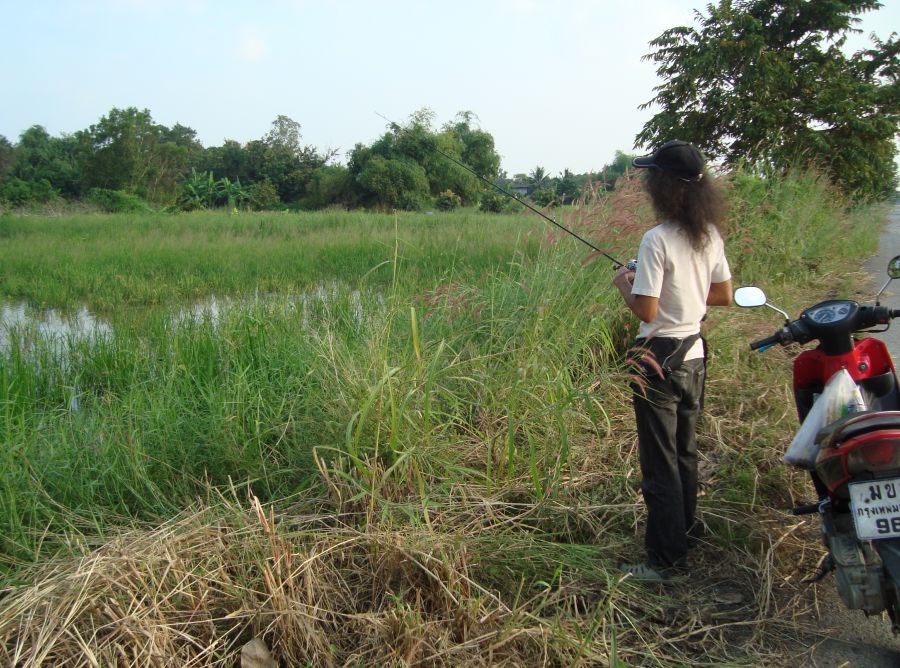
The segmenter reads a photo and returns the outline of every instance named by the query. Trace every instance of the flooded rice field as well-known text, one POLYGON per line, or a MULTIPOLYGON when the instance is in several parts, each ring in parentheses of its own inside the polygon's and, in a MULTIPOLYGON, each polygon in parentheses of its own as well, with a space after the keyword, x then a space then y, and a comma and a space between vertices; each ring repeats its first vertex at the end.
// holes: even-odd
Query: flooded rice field
POLYGON ((294 314, 303 330, 313 326, 313 319, 332 316, 348 321, 355 328, 361 328, 372 315, 384 306, 385 300, 382 294, 364 296, 359 290, 347 290, 334 283, 320 285, 309 291, 292 295, 256 294, 233 297, 212 296, 186 305, 124 309, 112 314, 98 314, 83 305, 75 309, 66 310, 34 307, 20 301, 0 301, 0 354, 8 353, 14 341, 26 349, 39 342, 44 346, 65 354, 77 343, 94 339, 114 336, 116 329, 123 326, 133 331, 148 319, 160 319, 170 328, 206 322, 216 326, 229 315, 258 311, 277 311, 282 315, 294 314))
POLYGON ((83 306, 73 312, 66 312, 55 309, 38 309, 30 307, 23 302, 0 303, 0 351, 7 351, 13 339, 24 340, 39 338, 48 341, 57 341, 62 345, 96 336, 109 335, 112 331, 109 323, 98 317, 83 306))

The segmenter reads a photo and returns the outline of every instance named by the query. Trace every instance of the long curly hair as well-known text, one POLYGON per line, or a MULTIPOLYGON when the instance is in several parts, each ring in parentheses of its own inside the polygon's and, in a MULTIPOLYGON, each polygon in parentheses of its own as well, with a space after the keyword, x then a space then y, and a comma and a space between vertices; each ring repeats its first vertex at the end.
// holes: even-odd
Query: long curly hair
POLYGON ((648 169, 645 178, 645 186, 657 216, 662 220, 675 222, 687 236, 695 250, 702 250, 710 240, 710 227, 718 228, 725 215, 726 208, 725 199, 718 183, 704 170, 702 177, 697 180, 685 180, 672 173, 657 169, 648 169))

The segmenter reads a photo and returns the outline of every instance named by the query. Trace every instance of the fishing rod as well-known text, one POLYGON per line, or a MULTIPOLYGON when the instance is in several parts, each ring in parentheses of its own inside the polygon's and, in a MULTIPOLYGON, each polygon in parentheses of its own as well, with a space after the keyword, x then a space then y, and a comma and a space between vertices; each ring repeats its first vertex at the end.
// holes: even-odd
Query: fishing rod
MULTIPOLYGON (((512 193, 486 178, 462 162, 437 147, 433 141, 427 141, 427 147, 470 173, 493 188, 534 212, 555 226, 589 247, 594 251, 612 261, 616 269, 625 266, 633 271, 636 265, 633 260, 626 263, 621 262, 570 229, 564 226, 535 207, 519 198, 516 194, 512 193)), ((401 126, 376 111, 375 114, 385 120, 397 130, 402 130, 401 126)))

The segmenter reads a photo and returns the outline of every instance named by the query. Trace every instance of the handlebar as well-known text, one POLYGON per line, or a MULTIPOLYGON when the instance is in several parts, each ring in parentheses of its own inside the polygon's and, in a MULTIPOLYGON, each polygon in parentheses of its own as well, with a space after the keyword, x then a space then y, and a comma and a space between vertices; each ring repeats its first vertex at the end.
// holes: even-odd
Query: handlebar
MULTIPOLYGON (((854 332, 863 332, 880 325, 888 326, 891 319, 900 317, 900 310, 881 306, 869 306, 859 307, 854 304, 855 310, 844 320, 837 322, 814 322, 807 314, 810 308, 796 320, 786 322, 784 326, 773 335, 750 343, 750 350, 763 350, 777 344, 786 345, 794 342, 804 344, 814 340, 821 340, 829 354, 838 354, 838 351, 845 352, 852 347, 851 336, 854 332)), ((828 305, 827 301, 817 306, 828 305)))
POLYGON ((754 342, 750 343, 750 350, 756 350, 774 345, 782 341, 781 332, 780 331, 773 335, 754 342))

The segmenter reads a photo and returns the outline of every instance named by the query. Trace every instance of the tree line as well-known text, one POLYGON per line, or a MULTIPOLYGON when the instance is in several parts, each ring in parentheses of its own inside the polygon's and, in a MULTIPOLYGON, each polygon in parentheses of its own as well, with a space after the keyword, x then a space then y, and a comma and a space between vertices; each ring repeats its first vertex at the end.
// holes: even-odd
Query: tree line
POLYGON ((542 205, 570 202, 599 180, 611 183, 622 174, 631 158, 620 153, 601 173, 576 175, 568 170, 552 178, 539 165, 529 174, 505 175, 491 134, 478 126, 474 113, 462 112, 439 129, 434 129, 434 113, 427 109, 416 111, 404 125, 390 124, 386 132, 369 145, 359 143, 348 152, 346 164, 337 163, 335 151, 323 151, 303 143, 300 122, 279 114, 264 137, 244 143, 229 139, 219 146, 203 147, 194 129, 180 124, 170 127, 155 122, 149 110, 114 108, 88 129, 53 137, 39 124, 24 131, 15 145, 0 135, 0 200, 15 207, 54 200, 87 201, 109 210, 134 210, 153 205, 188 211, 218 207, 264 209, 319 209, 333 207, 415 210, 427 207, 450 209, 460 206, 477 206, 497 212, 508 206, 506 199, 484 181, 504 187, 520 186, 542 205), (470 167, 474 174, 449 161, 442 152, 470 167))

